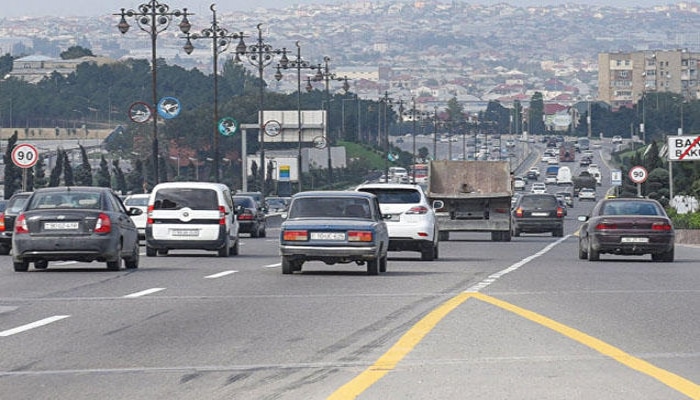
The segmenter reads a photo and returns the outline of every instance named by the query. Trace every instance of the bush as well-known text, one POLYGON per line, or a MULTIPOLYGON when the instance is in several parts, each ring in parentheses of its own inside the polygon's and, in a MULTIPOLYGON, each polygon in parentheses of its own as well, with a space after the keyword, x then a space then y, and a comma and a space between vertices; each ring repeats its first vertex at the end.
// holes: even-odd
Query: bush
POLYGON ((679 229, 700 229, 700 212, 697 212, 682 214, 677 213, 675 209, 671 208, 666 210, 673 222, 674 228, 679 229))

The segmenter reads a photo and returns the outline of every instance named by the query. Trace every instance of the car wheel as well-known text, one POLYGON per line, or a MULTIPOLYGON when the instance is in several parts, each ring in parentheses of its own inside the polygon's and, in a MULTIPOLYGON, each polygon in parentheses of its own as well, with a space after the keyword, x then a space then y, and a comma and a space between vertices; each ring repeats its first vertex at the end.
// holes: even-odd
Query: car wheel
POLYGON ((441 231, 438 233, 438 237, 439 241, 449 241, 449 231, 441 231))
POLYGON ((146 246, 146 253, 147 257, 153 257, 157 256, 157 251, 156 249, 152 247, 146 246))
POLYGON ((303 262, 304 264, 303 260, 298 260, 293 263, 292 268, 293 271, 300 271, 302 270, 303 262))
POLYGON ((37 269, 47 269, 48 267, 48 261, 46 260, 37 260, 36 262, 35 260, 34 267, 37 269))
POLYGON ((517 228, 513 228, 513 231, 512 236, 517 237, 521 236, 520 235, 520 230, 517 228))
POLYGON ((19 272, 24 272, 28 271, 29 266, 29 262, 23 261, 19 261, 21 262, 14 261, 13 263, 14 271, 19 272))
POLYGON ((230 253, 232 255, 238 255, 239 253, 239 247, 240 239, 237 237, 235 241, 235 242, 231 248, 230 253))
POLYGON ((379 259, 375 258, 375 259, 367 261, 367 274, 370 275, 378 275, 379 273, 379 259))
POLYGON ((1 247, 0 245, 0 255, 7 255, 10 253, 11 247, 6 245, 2 245, 1 247))
POLYGON ((138 268, 139 263, 140 259, 140 252, 138 242, 134 245, 134 250, 130 258, 125 259, 125 268, 128 269, 134 269, 138 268))
POLYGON ((259 228, 256 224, 256 226, 252 227, 250 233, 251 238, 257 238, 259 235, 259 228))
POLYGON ((653 261, 669 262, 673 262, 674 260, 674 250, 672 247, 672 249, 666 252, 651 255, 653 261))
POLYGON ((439 259, 439 245, 436 243, 434 246, 434 258, 435 260, 439 259))
POLYGON ((116 250, 116 260, 112 261, 107 261, 107 269, 111 271, 117 271, 119 270, 121 266, 122 254, 123 245, 120 241, 116 250))
POLYGON ((284 257, 283 255, 281 264, 282 268, 282 273, 285 274, 292 274, 293 270, 293 265, 292 260, 288 257, 284 257))
POLYGON ((260 231, 259 237, 264 238, 266 237, 266 225, 263 225, 262 228, 261 233, 260 231))
POLYGON ((589 239, 588 249, 587 254, 588 252, 588 260, 591 261, 599 261, 600 259, 600 253, 592 248, 592 246, 590 241, 589 239))
POLYGON ((230 252, 230 239, 227 234, 226 239, 224 245, 218 251, 218 256, 221 257, 228 257, 230 252))
POLYGON ((379 272, 381 273, 385 273, 387 269, 387 256, 385 256, 381 258, 379 264, 379 272))
POLYGON ((422 248, 421 251, 421 260, 424 261, 433 261, 435 258, 435 250, 434 246, 430 245, 432 246, 427 246, 422 248))
POLYGON ((578 250, 578 258, 584 260, 588 258, 588 254, 586 250, 584 250, 581 239, 580 241, 579 239, 578 250))
POLYGON ((563 228, 557 228, 556 230, 552 232, 552 236, 557 237, 563 237, 563 228))

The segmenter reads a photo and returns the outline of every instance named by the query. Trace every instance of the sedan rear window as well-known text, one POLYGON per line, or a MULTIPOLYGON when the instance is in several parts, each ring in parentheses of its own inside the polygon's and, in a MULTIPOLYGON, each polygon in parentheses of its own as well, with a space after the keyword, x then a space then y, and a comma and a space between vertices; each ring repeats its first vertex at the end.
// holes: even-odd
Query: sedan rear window
POLYGON ((153 209, 176 210, 184 208, 189 208, 197 210, 218 210, 218 205, 217 192, 213 190, 209 189, 169 188, 164 188, 157 191, 154 201, 153 209))
POLYGON ((553 196, 525 196, 521 199, 520 206, 524 208, 556 208, 558 204, 556 198, 553 196))
POLYGON ((81 192, 67 191, 59 193, 54 192, 44 193, 37 193, 33 198, 27 210, 40 209, 101 209, 100 199, 101 193, 89 193, 81 192))
POLYGON ((631 201, 617 202, 618 201, 606 204, 602 211, 601 215, 661 215, 660 211, 654 204, 646 202, 631 201))
POLYGON ((366 199, 349 197, 345 198, 309 198, 298 198, 293 202, 289 215, 289 219, 300 218, 337 218, 341 217, 370 219, 371 215, 369 202, 366 199))
POLYGON ((416 189, 395 189, 373 188, 363 188, 359 191, 375 194, 377 197, 380 204, 404 204, 421 203, 421 195, 416 189))

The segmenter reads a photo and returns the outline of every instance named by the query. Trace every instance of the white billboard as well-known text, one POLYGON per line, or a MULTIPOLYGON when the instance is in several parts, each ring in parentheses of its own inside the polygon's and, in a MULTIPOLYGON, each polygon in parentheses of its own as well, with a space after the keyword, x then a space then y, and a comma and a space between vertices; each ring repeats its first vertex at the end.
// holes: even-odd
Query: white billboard
MULTIPOLYGON (((279 130, 275 129, 273 135, 271 135, 272 131, 267 133, 264 140, 271 143, 299 143, 299 115, 297 110, 289 110, 281 111, 267 110, 263 113, 264 125, 268 126, 275 125, 275 127, 279 126, 279 130)), ((312 143, 315 137, 324 136, 324 131, 325 111, 319 110, 301 110, 301 141, 305 143, 312 143)))
POLYGON ((700 136, 670 136, 667 138, 668 154, 668 159, 671 161, 691 161, 700 160, 700 136))

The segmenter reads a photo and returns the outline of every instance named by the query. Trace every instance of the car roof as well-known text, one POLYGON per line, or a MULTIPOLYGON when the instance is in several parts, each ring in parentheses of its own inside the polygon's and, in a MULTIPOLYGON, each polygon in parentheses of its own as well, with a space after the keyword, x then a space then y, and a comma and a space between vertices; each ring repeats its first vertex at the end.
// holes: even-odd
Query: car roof
POLYGON ((357 187, 356 190, 367 188, 378 189, 410 189, 423 190, 420 186, 416 184, 404 183, 373 183, 371 184, 362 184, 357 187))
POLYGON ((69 191, 92 192, 112 192, 111 188, 100 187, 86 186, 59 186, 57 187, 49 187, 36 189, 33 193, 63 193, 69 191))
POLYGON ((134 194, 128 195, 127 194, 126 199, 139 198, 147 198, 151 195, 147 193, 144 194, 142 193, 138 194, 134 194))
POLYGON ((361 197, 369 199, 376 198, 374 194, 366 192, 354 191, 308 191, 302 192, 296 194, 292 197, 293 199, 315 197, 361 197))

